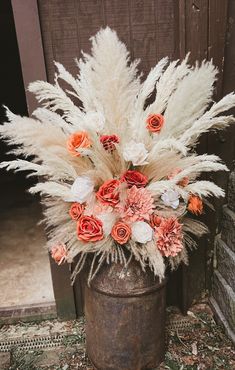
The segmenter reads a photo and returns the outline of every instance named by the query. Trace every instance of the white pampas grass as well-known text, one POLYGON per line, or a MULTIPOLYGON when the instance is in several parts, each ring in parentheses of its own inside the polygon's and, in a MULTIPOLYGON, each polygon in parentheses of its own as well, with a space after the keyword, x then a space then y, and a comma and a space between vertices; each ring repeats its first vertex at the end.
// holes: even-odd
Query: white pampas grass
POLYGON ((162 113, 165 109, 167 105, 168 101, 170 97, 177 87, 178 83, 189 73, 190 69, 187 64, 188 58, 188 54, 185 59, 178 66, 178 60, 171 62, 162 75, 159 79, 156 85, 156 96, 155 101, 146 108, 146 114, 157 112, 162 113))
MULTIPOLYGON (((33 112, 33 118, 18 116, 6 109, 7 122, 0 126, 0 137, 13 147, 9 152, 21 158, 0 163, 0 169, 19 171, 26 171, 28 176, 36 176, 39 182, 28 190, 33 194, 39 193, 43 196, 44 210, 44 217, 49 239, 48 245, 50 249, 58 243, 65 243, 68 255, 67 259, 70 263, 76 255, 80 256, 72 277, 72 282, 85 264, 87 253, 94 253, 89 276, 89 281, 97 274, 103 263, 119 262, 127 268, 131 258, 136 258, 144 271, 148 265, 161 280, 164 276, 165 264, 154 237, 150 242, 141 245, 130 239, 125 246, 117 244, 110 235, 110 229, 116 219, 121 219, 114 208, 110 217, 110 225, 106 224, 108 213, 101 217, 106 232, 98 242, 83 242, 77 238, 76 223, 70 218, 71 196, 71 187, 78 177, 86 176, 94 183, 95 191, 106 181, 113 179, 120 180, 127 170, 137 170, 147 177, 146 189, 151 192, 155 215, 166 218, 178 218, 183 225, 184 249, 175 257, 171 257, 167 260, 173 269, 181 262, 188 263, 187 249, 196 248, 196 243, 190 234, 201 235, 207 231, 206 225, 186 217, 189 196, 194 193, 203 199, 210 196, 220 197, 225 195, 223 190, 210 181, 197 180, 201 173, 215 171, 226 171, 227 168, 216 155, 197 155, 191 151, 202 133, 223 129, 235 121, 234 117, 223 113, 235 106, 235 93, 229 94, 218 102, 212 104, 213 88, 217 71, 211 62, 203 62, 189 67, 188 56, 181 62, 177 61, 170 62, 165 58, 159 61, 143 82, 137 70, 138 61, 131 62, 129 53, 124 45, 118 38, 116 32, 107 27, 99 31, 91 40, 91 55, 83 53, 81 59, 76 62, 79 69, 78 75, 74 78, 60 63, 54 62, 57 69, 54 85, 44 81, 37 81, 30 84, 29 90, 35 94, 38 101, 42 105, 33 112), (147 119, 150 114, 164 114, 164 123, 159 134, 147 130, 147 119), (71 153, 70 144, 75 135, 85 133, 89 139, 89 145, 71 153), (171 189, 180 200, 177 209, 173 209, 163 202, 163 194, 171 189), (117 135, 113 145, 107 135, 117 135), (106 146, 102 144, 105 137, 108 141, 106 146), (123 252, 129 250, 129 257, 123 252)), ((85 215, 96 214, 97 199, 94 191, 87 201, 85 215)), ((127 184, 121 183, 118 188, 121 204, 126 200, 127 184)))
POLYGON ((30 92, 34 93, 38 101, 43 103, 45 108, 50 108, 53 112, 59 111, 63 111, 63 117, 65 117, 67 121, 75 125, 75 127, 79 119, 83 119, 83 115, 82 111, 78 108, 66 94, 59 85, 56 80, 55 86, 49 83, 44 81, 36 81, 32 83, 31 82, 28 88, 30 92))
POLYGON ((215 196, 216 197, 224 197, 225 195, 225 193, 223 189, 222 189, 212 182, 208 181, 197 181, 195 182, 190 184, 185 187, 185 190, 190 193, 199 195, 201 197, 215 196))
POLYGON ((194 121, 203 114, 209 103, 210 103, 213 91, 213 85, 217 71, 211 62, 203 62, 200 68, 198 65, 192 70, 178 83, 178 87, 169 99, 164 116, 166 122, 161 133, 162 137, 173 137, 177 138, 188 128, 189 128, 194 121))

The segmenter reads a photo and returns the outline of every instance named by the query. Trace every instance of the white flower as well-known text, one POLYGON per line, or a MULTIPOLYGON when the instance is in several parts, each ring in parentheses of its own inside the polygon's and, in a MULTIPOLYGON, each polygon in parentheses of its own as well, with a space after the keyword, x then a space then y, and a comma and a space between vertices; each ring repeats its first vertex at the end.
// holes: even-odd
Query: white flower
POLYGON ((153 230, 149 224, 143 221, 136 221, 138 222, 134 222, 131 227, 132 231, 132 239, 137 242, 144 244, 153 239, 153 230))
POLYGON ((94 184, 92 180, 89 177, 85 176, 78 176, 71 187, 70 191, 70 195, 71 196, 67 197, 66 201, 71 202, 77 202, 82 203, 86 201, 92 194, 94 189, 94 184))
POLYGON ((148 163, 146 160, 147 156, 148 156, 148 152, 146 149, 144 144, 142 143, 138 143, 133 140, 130 141, 130 142, 126 144, 123 150, 123 156, 126 161, 130 161, 134 164, 132 165, 144 165, 148 163))
POLYGON ((85 128, 90 129, 88 130, 93 130, 97 132, 101 132, 103 130, 105 123, 105 119, 104 115, 100 112, 91 111, 86 114, 84 118, 84 122, 85 128))
POLYGON ((98 215, 97 218, 101 220, 103 224, 103 230, 105 235, 107 236, 111 234, 111 232, 112 228, 116 221, 117 216, 114 212, 110 213, 111 212, 107 213, 103 213, 98 215))
POLYGON ((172 207, 173 209, 177 209, 179 205, 179 198, 180 196, 178 192, 171 189, 168 190, 162 194, 161 198, 163 202, 166 206, 172 207))

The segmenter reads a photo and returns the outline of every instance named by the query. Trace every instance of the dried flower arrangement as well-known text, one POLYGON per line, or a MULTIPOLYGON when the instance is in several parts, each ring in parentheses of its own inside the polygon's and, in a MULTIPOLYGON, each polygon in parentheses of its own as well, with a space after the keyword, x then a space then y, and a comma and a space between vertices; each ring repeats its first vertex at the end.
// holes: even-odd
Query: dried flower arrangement
POLYGON ((222 129, 235 121, 231 115, 221 115, 235 105, 235 94, 229 94, 217 103, 211 104, 214 84, 217 71, 211 62, 204 62, 193 67, 188 65, 187 56, 181 63, 177 61, 169 62, 167 58, 162 59, 150 72, 143 83, 137 73, 138 60, 132 63, 125 45, 119 41, 115 32, 107 27, 92 38, 92 55, 85 54, 77 63, 80 72, 76 79, 59 63, 55 63, 58 71, 55 76, 55 85, 40 80, 30 84, 29 89, 44 106, 33 111, 33 118, 16 116, 7 109, 8 122, 0 126, 0 136, 9 144, 14 146, 11 152, 18 156, 23 155, 26 159, 19 159, 0 163, 1 168, 18 171, 31 171, 30 175, 39 177, 39 182, 29 192, 43 194, 44 214, 49 236, 49 250, 57 263, 71 262, 76 255, 81 255, 72 276, 73 281, 84 265, 87 255, 93 254, 89 278, 90 281, 103 263, 120 262, 126 266, 131 257, 137 258, 143 269, 148 265, 160 279, 164 277, 165 263, 170 264, 173 269, 182 261, 187 262, 187 249, 197 246, 191 235, 200 236, 208 230, 200 221, 188 217, 188 212, 199 216, 203 210, 204 198, 210 196, 221 197, 225 192, 211 181, 196 180, 202 172, 228 170, 216 155, 198 155, 193 151, 200 135, 210 130, 222 129), (70 90, 62 90, 60 80, 70 86, 70 90))

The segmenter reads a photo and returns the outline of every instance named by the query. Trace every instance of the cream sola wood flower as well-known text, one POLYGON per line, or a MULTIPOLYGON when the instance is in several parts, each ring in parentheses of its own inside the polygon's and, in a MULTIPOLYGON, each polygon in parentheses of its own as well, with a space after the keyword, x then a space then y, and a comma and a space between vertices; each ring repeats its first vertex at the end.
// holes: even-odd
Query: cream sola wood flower
MULTIPOLYGON (((234 117, 225 113, 235 105, 235 96, 232 92, 218 102, 212 104, 213 87, 217 71, 210 61, 190 66, 186 57, 182 62, 177 61, 169 62, 167 58, 160 60, 150 72, 145 81, 141 82, 137 69, 138 61, 131 62, 129 54, 125 46, 109 27, 98 32, 91 40, 91 55, 84 54, 77 64, 80 73, 74 78, 60 63, 55 63, 57 70, 54 84, 38 80, 30 84, 29 89, 36 97, 41 106, 34 111, 31 118, 18 116, 6 109, 8 121, 0 126, 0 137, 12 146, 11 151, 18 159, 0 163, 2 169, 27 172, 39 179, 37 184, 30 188, 31 194, 40 193, 45 204, 44 218, 48 229, 50 250, 59 245, 63 246, 63 258, 58 258, 59 262, 70 261, 77 255, 81 256, 73 274, 73 281, 84 264, 87 253, 93 253, 99 268, 105 260, 127 263, 125 248, 144 266, 148 266, 162 279, 164 275, 164 261, 174 267, 181 261, 187 261, 187 248, 196 245, 190 234, 199 235, 206 231, 206 226, 186 216, 189 211, 199 215, 203 210, 203 198, 210 196, 224 196, 224 191, 212 182, 198 180, 201 173, 227 169, 216 155, 198 155, 192 152, 201 134, 213 130, 223 129, 234 122, 234 117), (65 91, 60 85, 64 80, 71 87, 65 91), (155 97, 150 104, 148 99, 154 91, 155 97), (144 184, 139 185, 140 178, 144 178, 144 184), (125 179, 128 172, 128 184, 125 179)), ((91 270, 90 279, 95 274, 91 270)))

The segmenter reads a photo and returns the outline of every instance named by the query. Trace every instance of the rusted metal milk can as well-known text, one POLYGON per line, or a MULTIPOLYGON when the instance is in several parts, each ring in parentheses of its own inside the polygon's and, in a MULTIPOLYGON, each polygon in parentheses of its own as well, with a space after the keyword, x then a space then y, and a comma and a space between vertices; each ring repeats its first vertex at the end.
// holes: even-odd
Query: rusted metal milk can
POLYGON ((109 265, 104 265, 93 280, 90 287, 85 286, 85 300, 86 334, 87 352, 90 359, 95 368, 101 370, 133 370, 152 369, 157 367, 162 361, 164 357, 165 347, 165 280, 160 283, 149 269, 143 272, 138 262, 133 259, 125 270, 122 265, 113 263, 109 265))

